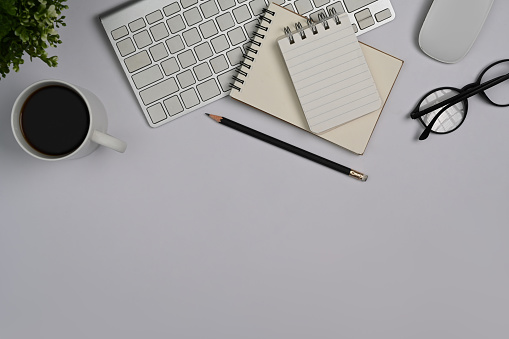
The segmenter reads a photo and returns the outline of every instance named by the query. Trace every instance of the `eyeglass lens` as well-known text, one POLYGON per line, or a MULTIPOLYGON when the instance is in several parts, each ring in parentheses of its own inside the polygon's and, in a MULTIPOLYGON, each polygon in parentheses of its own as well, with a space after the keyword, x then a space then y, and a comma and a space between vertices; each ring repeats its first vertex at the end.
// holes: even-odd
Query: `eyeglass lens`
MULTIPOLYGON (((498 105, 509 105, 509 80, 506 80, 484 91, 485 95, 494 103, 498 105)), ((509 61, 507 61, 496 64, 485 71, 481 78, 481 83, 509 74, 509 61)))
MULTIPOLYGON (((448 133, 459 127, 466 115, 466 101, 462 101, 446 109, 438 118, 431 128, 432 131, 438 133, 448 133)), ((453 96, 459 94, 458 90, 451 88, 442 88, 431 93, 422 100, 420 104, 420 110, 423 110, 429 107, 444 101, 453 96)), ((433 119, 444 107, 442 107, 419 118, 426 127, 431 123, 433 119)))

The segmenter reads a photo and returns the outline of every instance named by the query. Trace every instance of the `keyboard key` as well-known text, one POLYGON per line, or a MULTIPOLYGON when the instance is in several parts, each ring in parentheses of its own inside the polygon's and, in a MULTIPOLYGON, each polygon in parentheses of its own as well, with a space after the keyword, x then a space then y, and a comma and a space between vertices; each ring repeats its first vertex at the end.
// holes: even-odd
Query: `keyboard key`
POLYGON ((328 13, 333 7, 335 9, 337 14, 340 14, 345 13, 345 10, 343 6, 340 2, 337 2, 333 4, 326 7, 328 13))
POLYGON ((158 41, 167 37, 169 34, 166 28, 166 25, 162 22, 150 28, 150 30, 154 39, 154 41, 158 41))
POLYGON ((209 18, 219 13, 219 11, 216 4, 214 0, 210 0, 200 4, 200 5, 204 18, 209 18))
POLYGON ((198 3, 198 0, 181 0, 181 4, 183 8, 187 8, 198 3))
POLYGON ((348 12, 352 12, 365 6, 378 0, 344 0, 345 5, 348 11, 348 12))
POLYGON ((248 20, 252 18, 252 16, 249 10, 247 5, 242 5, 242 6, 235 8, 232 12, 234 16, 237 23, 241 23, 248 20))
POLYGON ((143 31, 138 33, 133 36, 134 39, 136 44, 139 49, 143 48, 151 44, 152 43, 152 39, 151 39, 149 34, 147 30, 145 30, 143 31))
POLYGON ((135 84, 136 88, 140 89, 157 81, 162 79, 163 75, 158 65, 154 65, 132 76, 133 81, 135 84))
POLYGON ((218 31, 215 24, 213 20, 211 20, 199 25, 199 28, 204 38, 206 39, 218 33, 218 31))
POLYGON ((164 7, 163 10, 166 16, 170 16, 180 11, 180 5, 176 2, 174 2, 169 5, 164 7))
POLYGON ((309 12, 314 9, 312 4, 310 0, 296 0, 294 3, 295 6, 299 14, 301 14, 301 15, 309 12))
POLYGON ((195 80, 191 70, 187 70, 181 73, 176 76, 179 83, 182 88, 185 88, 190 86, 194 84, 195 82, 195 80))
POLYGON ((197 29, 195 28, 190 28, 192 29, 186 31, 182 33, 182 35, 185 41, 188 46, 192 46, 192 45, 196 44, 201 41, 201 38, 197 29))
POLYGON ((358 23, 360 29, 364 29, 375 24, 374 20, 369 9, 367 8, 363 10, 356 13, 355 12, 355 17, 358 23))
POLYGON ((250 38, 252 35, 256 30, 257 29, 256 26, 258 23, 258 19, 256 19, 244 24, 244 27, 250 38))
POLYGON ((167 118, 163 108, 161 104, 159 103, 158 103, 146 109, 150 117, 151 121, 155 124, 167 118))
POLYGON ((124 61, 129 72, 132 73, 142 68, 151 64, 151 61, 147 51, 142 51, 129 57, 125 59, 124 60, 124 61))
POLYGON ((126 26, 122 26, 118 28, 112 31, 111 30, 111 34, 114 40, 117 40, 127 35, 128 35, 128 31, 126 26))
POLYGON ((152 56, 152 57, 156 62, 163 59, 167 57, 168 55, 167 51, 163 43, 160 43, 156 45, 149 48, 150 53, 152 56))
POLYGON ((291 11, 296 12, 296 11, 291 3, 288 4, 283 7, 291 11))
POLYGON ((315 7, 320 7, 325 5, 329 3, 331 1, 329 0, 313 0, 313 1, 315 5, 315 7))
POLYGON ((210 63, 213 69, 216 74, 221 72, 222 71, 226 70, 229 66, 224 55, 220 55, 210 60, 210 63))
POLYGON ((139 92, 140 97, 145 105, 148 105, 156 101, 176 92, 179 90, 178 86, 174 78, 170 78, 163 81, 153 86, 139 92))
POLYGON ((230 13, 228 12, 226 13, 221 15, 215 18, 221 31, 224 31, 234 26, 235 24, 233 19, 230 13))
POLYGON ((183 111, 184 109, 178 97, 179 96, 173 96, 163 101, 163 103, 171 117, 183 111))
POLYGON ((249 7, 250 5, 252 12, 253 10, 254 15, 259 15, 263 13, 263 8, 264 10, 267 6, 265 0, 255 0, 249 2, 249 7))
POLYGON ((208 42, 205 42, 199 45, 194 48, 197 58, 201 61, 208 58, 212 56, 213 54, 212 50, 208 42))
POLYGON ((229 48, 228 40, 227 39, 224 35, 221 35, 215 38, 210 41, 211 42, 215 52, 218 53, 225 50, 229 48))
POLYGON ((177 15, 167 20, 167 24, 171 32, 171 33, 175 34, 175 33, 180 31, 187 27, 186 26, 181 16, 179 15, 177 15))
POLYGON ((125 56, 129 54, 134 52, 136 49, 131 39, 132 38, 127 38, 121 41, 120 41, 116 44, 121 56, 125 56))
POLYGON ((377 22, 380 22, 387 19, 391 17, 392 15, 390 11, 390 9, 386 8, 388 9, 386 9, 375 14, 375 19, 376 17, 377 22))
POLYGON ((182 39, 179 35, 176 35, 166 40, 166 43, 170 52, 170 53, 174 54, 184 49, 186 47, 185 46, 182 39))
POLYGON ((182 67, 182 68, 186 68, 196 63, 196 60, 192 51, 193 50, 187 50, 177 55, 177 57, 182 67))
POLYGON ((201 102, 200 101, 193 87, 181 93, 180 95, 185 107, 188 109, 199 104, 201 102))
POLYGON ((206 81, 196 86, 196 88, 203 102, 210 99, 220 94, 221 94, 221 92, 217 84, 215 79, 211 79, 206 81))
POLYGON ((233 66, 239 64, 244 59, 242 49, 239 47, 236 48, 226 53, 226 54, 231 65, 233 66))
POLYGON ((188 25, 189 26, 193 25, 203 20, 202 19, 200 12, 197 7, 194 7, 183 13, 185 19, 188 25))
POLYGON ((233 46, 241 43, 245 41, 246 41, 246 37, 242 28, 243 27, 238 27, 231 30, 227 33, 227 34, 229 38, 232 45, 233 46))
POLYGON ((228 92, 230 89, 230 83, 234 82, 233 81, 232 77, 236 75, 237 75, 237 71, 234 69, 217 76, 219 77, 217 78, 223 91, 224 92, 228 92))
POLYGON ((356 23, 352 24, 352 27, 354 31, 354 33, 357 33, 358 32, 358 28, 356 24, 354 24, 356 23))
POLYGON ((230 8, 235 6, 235 0, 217 0, 218 3, 220 7, 223 11, 230 8))
POLYGON ((176 59, 173 57, 169 59, 162 62, 161 65, 165 74, 167 76, 177 72, 181 69, 180 68, 178 64, 176 59))
POLYGON ((212 72, 209 65, 207 63, 203 63, 199 65, 194 67, 193 70, 195 74, 198 81, 200 81, 212 75, 212 72))
POLYGON ((145 27, 146 26, 144 21, 143 18, 140 18, 136 20, 130 23, 129 22, 129 27, 132 32, 135 32, 145 27))
POLYGON ((148 23, 148 24, 152 24, 162 19, 163 17, 163 16, 160 10, 157 10, 153 12, 147 15, 146 14, 146 19, 148 23))

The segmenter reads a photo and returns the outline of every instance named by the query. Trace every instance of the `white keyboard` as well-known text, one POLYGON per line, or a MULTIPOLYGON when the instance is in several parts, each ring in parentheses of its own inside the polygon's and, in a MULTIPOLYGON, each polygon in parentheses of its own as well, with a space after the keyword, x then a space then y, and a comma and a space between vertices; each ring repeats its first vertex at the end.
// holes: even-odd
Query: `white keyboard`
MULTIPOLYGON (((259 23, 259 17, 268 4, 263 0, 143 0, 129 4, 101 17, 102 23, 113 47, 150 126, 157 127, 229 94, 232 76, 236 75, 236 70, 249 46, 249 39, 259 23)), ((277 0, 275 3, 316 20, 319 15, 334 7, 337 13, 347 12, 357 35, 367 32, 394 19, 395 15, 390 0, 293 0, 289 1, 277 0)))

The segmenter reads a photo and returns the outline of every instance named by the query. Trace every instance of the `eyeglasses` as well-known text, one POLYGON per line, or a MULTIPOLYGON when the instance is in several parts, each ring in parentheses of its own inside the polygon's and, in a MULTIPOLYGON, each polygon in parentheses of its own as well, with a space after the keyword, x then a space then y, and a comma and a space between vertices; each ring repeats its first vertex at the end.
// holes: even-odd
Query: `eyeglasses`
POLYGON ((504 59, 493 63, 484 69, 480 74, 476 81, 467 85, 460 89, 452 87, 442 87, 431 91, 424 95, 410 115, 412 119, 419 119, 425 128, 418 140, 423 140, 427 138, 431 132, 439 134, 444 134, 452 132, 458 128, 465 120, 468 108, 467 98, 480 93, 488 102, 496 106, 502 107, 509 106, 509 59, 504 59))

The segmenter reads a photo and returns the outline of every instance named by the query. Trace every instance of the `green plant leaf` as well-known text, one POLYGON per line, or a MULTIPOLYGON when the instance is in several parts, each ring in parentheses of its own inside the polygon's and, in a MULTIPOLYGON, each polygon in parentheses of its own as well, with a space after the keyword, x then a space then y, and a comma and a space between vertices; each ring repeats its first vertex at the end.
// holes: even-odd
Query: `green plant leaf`
POLYGON ((61 43, 60 36, 56 30, 60 25, 65 26, 61 12, 69 7, 64 4, 67 0, 0 0, 0 73, 1 77, 5 77, 10 70, 18 71, 20 65, 24 63, 22 55, 27 54, 31 60, 34 58, 39 58, 49 66, 53 67, 57 66, 57 57, 53 56, 49 57, 46 50, 49 46, 56 47, 61 43))

